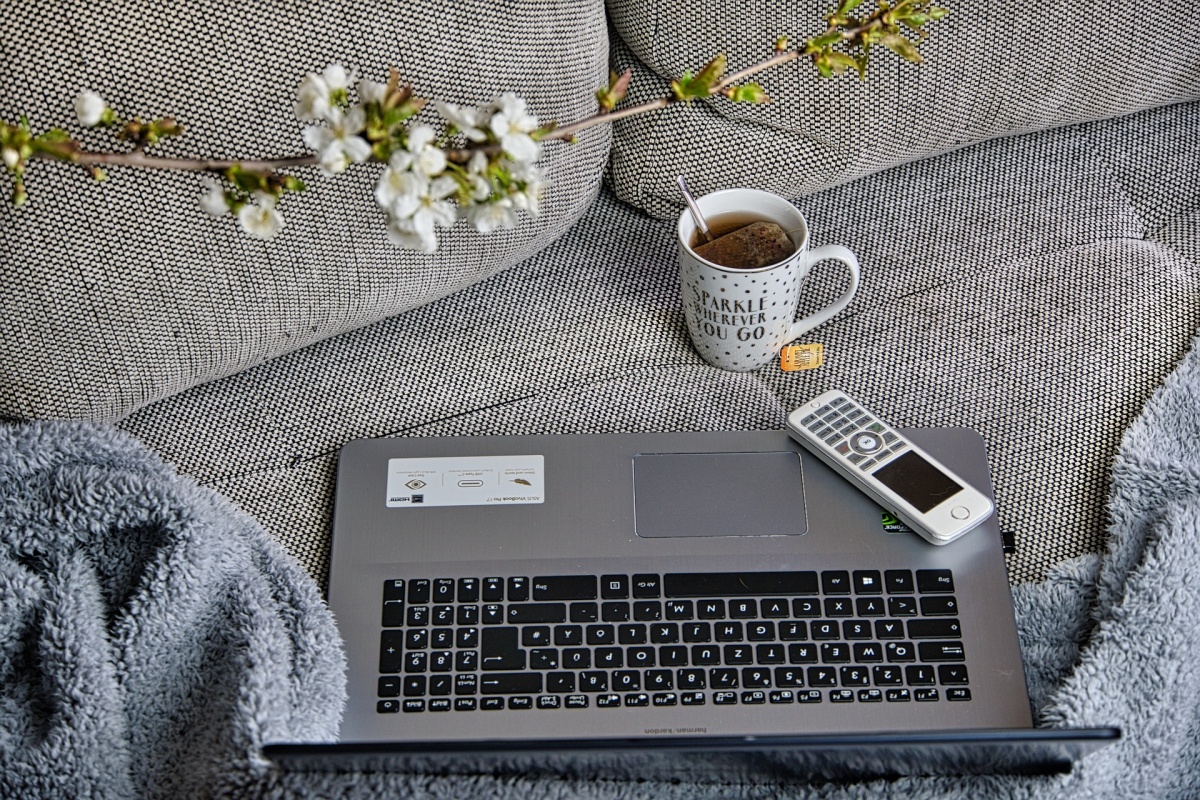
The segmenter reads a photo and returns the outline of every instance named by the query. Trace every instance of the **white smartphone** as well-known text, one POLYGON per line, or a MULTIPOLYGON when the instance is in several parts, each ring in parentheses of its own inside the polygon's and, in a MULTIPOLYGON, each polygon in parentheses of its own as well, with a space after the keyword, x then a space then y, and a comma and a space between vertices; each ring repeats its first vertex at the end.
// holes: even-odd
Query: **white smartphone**
POLYGON ((787 426, 794 439, 925 539, 936 545, 947 544, 977 526, 993 513, 994 506, 987 497, 843 392, 833 390, 822 394, 799 407, 788 416, 787 426))

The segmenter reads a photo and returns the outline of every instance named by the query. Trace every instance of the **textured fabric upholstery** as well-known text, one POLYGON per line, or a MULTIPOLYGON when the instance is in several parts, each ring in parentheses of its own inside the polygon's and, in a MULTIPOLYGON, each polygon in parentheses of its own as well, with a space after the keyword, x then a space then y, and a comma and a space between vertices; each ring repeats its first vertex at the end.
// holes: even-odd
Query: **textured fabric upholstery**
MULTIPOLYGON (((1013 582, 1039 579, 1047 567, 1080 553, 1102 550, 1109 467, 1123 431, 1186 349, 1200 320, 1200 102, 987 142, 818 193, 799 204, 811 224, 813 244, 847 243, 863 262, 863 282, 849 310, 801 340, 824 343, 827 363, 814 371, 783 373, 776 364, 742 375, 706 366, 688 341, 679 295, 673 222, 650 219, 604 192, 582 220, 558 242, 511 271, 414 311, 320 343, 142 409, 121 424, 187 473, 235 500, 284 542, 319 581, 326 577, 336 455, 347 440, 367 437, 779 429, 789 409, 829 388, 842 388, 901 426, 961 425, 980 431, 988 444, 1001 526, 1017 539, 1008 565, 1013 582)), ((844 271, 830 261, 813 268, 807 303, 818 305, 839 294, 844 271)))
MULTIPOLYGON (((310 188, 281 205, 287 224, 276 240, 262 243, 241 233, 231 219, 211 220, 200 210, 201 178, 114 168, 107 183, 96 186, 82 168, 40 162, 29 171, 27 208, 0 207, 0 416, 117 419, 156 399, 451 293, 526 258, 561 235, 591 203, 608 156, 608 129, 588 131, 577 144, 548 143, 540 165, 549 170, 541 217, 510 231, 481 236, 461 220, 432 257, 404 251, 387 241, 383 215, 371 196, 382 167, 371 165, 331 179, 312 168, 297 172, 310 188)), ((221 0, 160 4, 112 0, 4 0, 1 7, 0 119, 12 122, 27 114, 35 132, 62 125, 78 135, 71 100, 85 87, 100 92, 124 117, 173 115, 188 128, 182 140, 163 143, 155 153, 206 157, 280 157, 306 153, 292 108, 303 75, 337 61, 370 79, 383 80, 394 65, 423 97, 475 104, 491 101, 501 89, 519 93, 541 121, 573 121, 594 112, 593 92, 606 76, 608 45, 602 0, 491 0, 273 3, 221 0)), ((96 148, 111 142, 97 131, 87 131, 85 141, 96 148)))
MULTIPOLYGON (((774 101, 768 105, 735 105, 722 98, 621 121, 614 128, 612 181, 619 197, 658 216, 673 216, 682 205, 674 178, 685 173, 695 193, 733 186, 752 186, 795 198, 895 165, 998 136, 1111 117, 1200 95, 1200 39, 1178 33, 1195 30, 1194 10, 1184 3, 1155 4, 1141 14, 1114 0, 1081 3, 1070 0, 963 0, 942 3, 951 15, 928 26, 929 36, 920 47, 926 62, 918 67, 876 47, 865 84, 851 74, 823 80, 807 60, 792 62, 757 77, 774 101)), ((614 30, 613 69, 633 68, 631 101, 669 95, 668 81, 688 70, 697 70, 718 52, 727 53, 731 72, 766 58, 776 37, 786 33, 795 43, 823 31, 822 17, 838 5, 834 0, 797 0, 751 4, 722 0, 610 0, 609 9, 614 30)), ((866 0, 858 13, 873 9, 875 2, 866 0)))

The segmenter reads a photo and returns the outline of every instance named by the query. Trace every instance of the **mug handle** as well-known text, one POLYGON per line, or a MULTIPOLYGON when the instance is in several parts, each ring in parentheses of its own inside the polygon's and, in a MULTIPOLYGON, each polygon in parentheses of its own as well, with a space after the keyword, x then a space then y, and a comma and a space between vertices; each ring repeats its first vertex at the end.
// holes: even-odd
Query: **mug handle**
POLYGON ((807 251, 804 255, 807 263, 802 274, 806 274, 813 264, 826 259, 841 261, 850 271, 850 285, 841 297, 825 308, 793 323, 787 342, 793 341, 812 329, 826 322, 847 307, 853 298, 859 285, 860 273, 859 263, 854 253, 842 245, 829 244, 807 251))

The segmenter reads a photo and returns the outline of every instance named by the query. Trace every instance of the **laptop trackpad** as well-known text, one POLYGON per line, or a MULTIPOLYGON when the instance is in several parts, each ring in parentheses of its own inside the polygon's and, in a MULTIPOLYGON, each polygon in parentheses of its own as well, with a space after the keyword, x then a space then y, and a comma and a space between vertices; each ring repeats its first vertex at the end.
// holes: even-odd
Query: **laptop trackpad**
POLYGON ((760 536, 800 535, 807 532, 807 526, 800 456, 796 451, 777 452, 657 454, 639 454, 634 457, 635 532, 645 538, 677 537, 760 536))

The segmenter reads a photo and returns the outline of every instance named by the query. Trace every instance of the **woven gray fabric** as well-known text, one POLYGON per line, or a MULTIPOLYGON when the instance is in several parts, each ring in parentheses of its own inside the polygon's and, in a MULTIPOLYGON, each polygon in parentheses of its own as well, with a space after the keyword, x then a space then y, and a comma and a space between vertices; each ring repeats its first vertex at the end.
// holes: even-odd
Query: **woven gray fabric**
MULTIPOLYGON (((322 582, 326 575, 335 455, 343 443, 356 437, 781 428, 786 410, 829 387, 842 387, 900 425, 962 425, 981 430, 989 446, 1002 527, 1015 533, 1018 549, 1008 562, 1014 582, 1039 578, 1047 566, 1103 546, 1103 496, 1120 434, 1183 353, 1200 320, 1200 269, 1195 209, 1200 208, 1200 105, 1193 102, 1108 121, 994 141, 892 170, 813 196, 803 203, 815 244, 843 242, 859 253, 864 281, 850 310, 806 339, 826 345, 826 366, 809 372, 783 373, 775 365, 741 376, 705 366, 689 343, 680 308, 673 223, 653 220, 604 194, 565 237, 521 266, 448 298, 155 404, 121 423, 185 471, 232 498, 266 525, 322 582)), ((831 263, 813 271, 811 304, 835 294, 841 270, 831 263)))
MULTIPOLYGON (((30 205, 19 210, 0 202, 0 416, 117 419, 151 401, 451 293, 530 256, 560 235, 585 209, 598 186, 608 153, 609 130, 586 131, 575 146, 549 142, 539 163, 548 172, 543 214, 511 231, 481 235, 461 220, 432 257, 405 251, 387 241, 383 214, 372 197, 379 164, 329 179, 313 168, 297 171, 310 190, 284 200, 285 228, 269 243, 247 237, 231 219, 211 220, 200 210, 201 181, 197 176, 112 169, 107 183, 96 186, 81 168, 39 162, 29 172, 30 205)), ((475 104, 491 101, 501 89, 519 93, 541 121, 574 121, 595 111, 594 90, 606 77, 607 33, 602 0, 517 0, 513 2, 413 0, 377 3, 204 0, 183 5, 81 0, 1 3, 0 119, 15 123, 25 113, 36 132, 59 125, 77 132, 71 100, 82 88, 97 90, 124 116, 173 114, 188 128, 184 138, 154 148, 160 154, 221 157, 280 157, 306 153, 293 109, 296 88, 305 74, 337 61, 372 80, 383 80, 394 65, 423 97, 475 104)), ((112 146, 101 133, 89 130, 84 141, 95 147, 112 146)))
MULTIPOLYGON (((673 216, 682 205, 674 178, 685 173, 694 192, 703 193, 732 186, 758 187, 794 198, 895 165, 998 136, 1107 117, 1200 96, 1200 40, 1176 32, 1196 30, 1192 10, 1184 3, 1157 4, 1140 14, 1113 0, 1098 2, 1006 0, 965 0, 948 4, 950 16, 927 26, 930 34, 921 47, 926 63, 914 66, 877 47, 865 84, 852 75, 821 80, 812 64, 802 59, 758 76, 774 103, 767 105, 734 105, 722 97, 615 124, 611 178, 619 197, 658 216, 673 216), (1134 62, 1114 55, 1137 52, 1134 62)), ((767 58, 775 38, 784 33, 797 43, 824 30, 822 18, 838 4, 833 0, 791 0, 781 3, 751 4, 721 0, 611 0, 608 11, 615 31, 612 68, 634 70, 630 102, 669 95, 668 82, 688 70, 696 71, 718 52, 727 53, 731 72, 767 58)), ((874 9, 868 1, 858 11, 874 9)))

